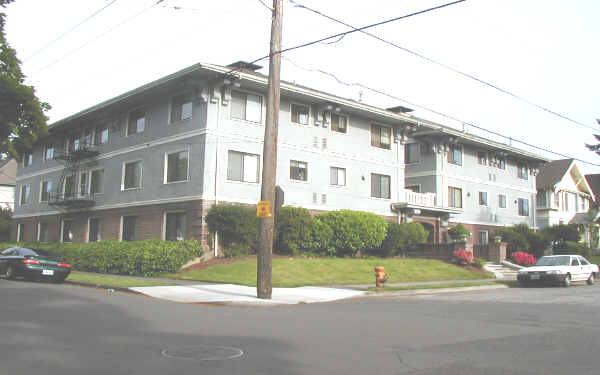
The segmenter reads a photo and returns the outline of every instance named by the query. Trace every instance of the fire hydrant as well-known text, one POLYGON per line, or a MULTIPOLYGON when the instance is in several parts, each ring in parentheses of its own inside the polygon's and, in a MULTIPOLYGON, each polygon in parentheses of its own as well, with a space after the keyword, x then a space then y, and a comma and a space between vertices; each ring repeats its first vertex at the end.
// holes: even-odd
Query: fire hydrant
POLYGON ((374 268, 375 274, 376 287, 379 288, 383 288, 385 283, 388 279, 387 275, 383 266, 378 266, 374 268))

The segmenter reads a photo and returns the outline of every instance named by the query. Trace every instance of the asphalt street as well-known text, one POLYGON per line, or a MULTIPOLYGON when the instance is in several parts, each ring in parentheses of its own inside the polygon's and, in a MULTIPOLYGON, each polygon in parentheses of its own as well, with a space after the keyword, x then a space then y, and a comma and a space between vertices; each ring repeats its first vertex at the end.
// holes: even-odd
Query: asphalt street
POLYGON ((174 303, 139 295, 68 285, 58 285, 1 279, 0 284, 0 374, 261 374, 486 374, 600 374, 600 285, 580 285, 567 288, 520 288, 414 296, 365 297, 338 302, 281 306, 222 306, 174 303))

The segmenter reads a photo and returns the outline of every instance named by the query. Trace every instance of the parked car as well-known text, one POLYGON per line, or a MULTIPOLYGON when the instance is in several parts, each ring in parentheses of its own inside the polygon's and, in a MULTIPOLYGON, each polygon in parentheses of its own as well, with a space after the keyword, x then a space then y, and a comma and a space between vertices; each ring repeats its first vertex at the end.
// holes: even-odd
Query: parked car
POLYGON ((44 250, 21 247, 12 247, 4 250, 0 253, 0 275, 4 275, 6 279, 14 279, 18 277, 43 280, 50 280, 56 283, 62 283, 72 270, 70 265, 56 258, 44 250))
POLYGON ((539 259, 535 265, 521 269, 518 273, 517 278, 521 285, 527 285, 537 283, 545 283, 560 284, 568 287, 574 281, 587 281, 588 285, 592 285, 598 276, 599 269, 597 265, 591 263, 583 257, 578 255, 555 255, 553 256, 544 256, 539 259))

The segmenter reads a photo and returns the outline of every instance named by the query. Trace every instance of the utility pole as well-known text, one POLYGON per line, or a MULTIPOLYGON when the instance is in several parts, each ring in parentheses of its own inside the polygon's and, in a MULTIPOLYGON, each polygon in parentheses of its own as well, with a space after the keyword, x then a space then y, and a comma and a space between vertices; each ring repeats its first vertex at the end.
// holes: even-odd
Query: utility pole
POLYGON ((257 212, 260 219, 259 234, 259 245, 257 257, 257 297, 263 299, 271 299, 272 293, 272 259, 274 216, 276 176, 278 123, 280 100, 280 84, 281 42, 282 28, 281 30, 283 0, 273 0, 270 52, 267 109, 263 153, 263 169, 262 174, 261 197, 257 212))

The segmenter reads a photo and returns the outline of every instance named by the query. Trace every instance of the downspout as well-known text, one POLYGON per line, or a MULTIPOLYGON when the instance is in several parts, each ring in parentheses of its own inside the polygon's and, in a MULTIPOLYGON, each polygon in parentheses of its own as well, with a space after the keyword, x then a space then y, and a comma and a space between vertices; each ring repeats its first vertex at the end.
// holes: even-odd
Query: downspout
MULTIPOLYGON (((396 202, 400 203, 400 188, 404 189, 404 180, 401 186, 400 183, 400 171, 403 170, 403 160, 401 160, 400 148, 402 144, 402 136, 398 139, 396 151, 397 153, 397 166, 396 181, 397 179, 396 186, 396 202)), ((397 210, 398 219, 398 223, 401 223, 401 214, 400 210, 397 210)), ((403 179, 404 177, 404 172, 403 174, 403 179)))
MULTIPOLYGON (((215 170, 214 193, 214 197, 215 205, 219 204, 218 195, 218 186, 219 150, 219 132, 221 117, 221 105, 222 107, 221 99, 221 95, 219 95, 217 103, 217 117, 215 133, 216 140, 215 147, 215 170)), ((218 246, 219 242, 218 237, 218 232, 215 232, 214 245, 214 256, 217 257, 218 255, 218 246)))

